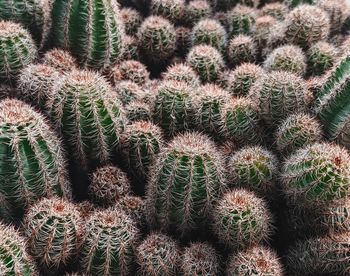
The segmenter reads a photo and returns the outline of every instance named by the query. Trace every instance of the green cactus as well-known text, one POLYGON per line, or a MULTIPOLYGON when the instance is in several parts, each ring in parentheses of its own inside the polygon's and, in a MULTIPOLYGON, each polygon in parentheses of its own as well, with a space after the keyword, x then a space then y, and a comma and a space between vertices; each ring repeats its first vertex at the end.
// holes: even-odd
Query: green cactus
POLYGON ((145 65, 138 61, 134 60, 126 60, 112 67, 110 71, 110 78, 113 83, 116 84, 120 81, 124 80, 128 80, 136 83, 137 84, 142 85, 149 80, 150 73, 148 71, 145 65))
POLYGON ((261 11, 261 15, 264 16, 271 16, 277 20, 281 21, 284 20, 289 11, 288 7, 286 4, 277 2, 273 2, 273 3, 266 4, 266 5, 262 7, 261 11))
POLYGON ((250 62, 254 63, 256 61, 257 55, 257 46, 253 38, 249 36, 243 35, 240 35, 242 34, 232 37, 228 44, 227 51, 227 57, 229 62, 233 65, 239 65, 242 63, 246 62, 250 62))
POLYGON ((146 206, 146 216, 149 223, 152 228, 158 227, 165 230, 175 230, 184 236, 188 234, 193 230, 206 223, 211 212, 214 202, 221 196, 226 185, 224 177, 224 167, 223 158, 216 148, 213 142, 205 136, 198 133, 186 133, 178 136, 164 149, 159 153, 156 161, 150 170, 150 175, 147 189, 146 206))
POLYGON ((192 0, 187 4, 185 12, 186 16, 186 20, 189 24, 193 25, 200 21, 202 19, 210 17, 212 13, 212 9, 209 2, 206 0, 192 0))
POLYGON ((220 242, 232 249, 244 249, 262 242, 268 240, 272 230, 272 218, 265 202, 261 199, 255 196, 254 193, 242 189, 229 191, 219 200, 213 212, 213 229, 220 242))
POLYGON ((335 1, 331 0, 319 0, 316 2, 316 6, 317 6, 326 12, 329 17, 330 21, 330 28, 331 34, 335 34, 340 32, 341 29, 349 14, 348 7, 348 2, 345 0, 339 0, 335 1))
POLYGON ((80 213, 76 206, 68 201, 56 198, 44 199, 38 202, 29 208, 24 218, 24 224, 23 228, 28 240, 28 247, 31 254, 38 262, 42 266, 46 268, 55 270, 72 261, 78 252, 84 230, 80 213))
POLYGON ((123 210, 126 214, 136 222, 139 227, 143 227, 146 225, 145 212, 145 203, 143 199, 141 197, 129 195, 125 195, 118 200, 115 205, 115 208, 123 210))
POLYGON ((119 138, 124 126, 123 113, 121 103, 117 100, 117 96, 105 79, 98 74, 91 71, 85 71, 73 70, 68 76, 64 77, 60 83, 55 87, 47 106, 51 120, 58 131, 62 134, 67 147, 72 156, 72 160, 84 169, 89 167, 90 163, 95 161, 104 163, 108 162, 114 154, 119 142, 119 138))
POLYGON ((13 82, 16 77, 24 67, 34 62, 37 57, 37 49, 29 33, 24 29, 19 24, 8 21, 0 21, 0 82, 13 82))
POLYGON ((142 101, 147 94, 147 92, 142 89, 138 84, 129 80, 125 80, 125 81, 116 82, 118 83, 115 86, 115 90, 117 93, 118 97, 123 104, 124 105, 126 105, 133 101, 142 101))
POLYGON ((123 23, 124 23, 125 33, 128 35, 132 36, 136 34, 138 30, 139 26, 140 27, 143 20, 143 19, 140 13, 136 10, 131 8, 125 7, 120 10, 120 17, 123 23))
POLYGON ((268 28, 267 33, 266 42, 264 41, 265 44, 261 54, 264 58, 269 54, 275 49, 284 45, 287 43, 285 34, 286 32, 286 24, 285 26, 284 21, 282 22, 277 22, 268 28))
POLYGON ((53 49, 51 50, 46 52, 43 57, 41 61, 42 61, 42 63, 53 68, 62 73, 65 73, 77 68, 77 63, 75 59, 70 54, 70 53, 61 49, 53 49))
POLYGON ((64 153, 59 139, 46 122, 42 115, 34 111, 31 107, 20 101, 13 99, 8 99, 0 102, 0 158, 1 162, 0 173, 0 195, 2 203, 0 206, 0 217, 6 220, 20 219, 25 209, 31 204, 43 197, 58 196, 70 197, 70 187, 65 166, 64 153))
POLYGON ((175 24, 181 22, 185 14, 185 5, 186 5, 184 0, 151 0, 150 9, 152 14, 164 17, 170 21, 175 24))
POLYGON ((270 16, 262 16, 257 18, 255 26, 255 31, 253 35, 257 45, 258 45, 259 53, 261 55, 262 55, 264 51, 269 52, 269 50, 266 51, 265 48, 267 45, 268 40, 270 37, 270 43, 272 42, 272 38, 271 29, 273 29, 276 25, 276 19, 270 16))
POLYGON ((322 41, 319 42, 311 46, 307 53, 308 65, 308 69, 312 75, 316 76, 321 75, 323 74, 333 66, 336 60, 337 53, 336 49, 332 44, 322 41))
POLYGON ((198 87, 200 84, 200 80, 196 72, 189 66, 183 63, 179 63, 179 64, 172 65, 168 67, 165 73, 163 73, 163 79, 168 81, 172 80, 177 81, 182 81, 188 84, 189 86, 194 87, 198 87))
POLYGON ((122 53, 121 60, 138 60, 140 59, 139 46, 138 38, 134 36, 123 35, 123 51, 122 53))
POLYGON ((90 216, 86 223, 86 230, 80 252, 80 267, 82 272, 92 276, 132 275, 132 267, 135 260, 134 250, 139 240, 139 231, 135 222, 120 209, 108 209, 103 211, 97 211, 90 216))
POLYGON ((255 10, 252 8, 239 4, 227 13, 227 19, 228 31, 229 37, 240 34, 248 34, 252 33, 255 23, 257 16, 255 10))
POLYGON ((149 104, 145 103, 141 101, 133 101, 129 103, 129 104, 125 106, 125 111, 126 117, 130 122, 145 121, 151 121, 152 117, 152 112, 149 104))

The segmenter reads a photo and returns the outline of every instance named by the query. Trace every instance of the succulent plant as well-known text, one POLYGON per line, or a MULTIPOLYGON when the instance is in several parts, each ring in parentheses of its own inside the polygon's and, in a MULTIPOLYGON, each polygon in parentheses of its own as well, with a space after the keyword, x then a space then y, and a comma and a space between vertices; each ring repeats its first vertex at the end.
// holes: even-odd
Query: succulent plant
POLYGON ((140 197, 131 195, 125 195, 118 200, 115 205, 115 208, 123 210, 126 214, 136 222, 139 227, 143 227, 146 225, 145 212, 145 204, 144 200, 140 197))
POLYGON ((263 200, 255 196, 255 194, 242 189, 238 189, 226 193, 218 202, 213 212, 213 229, 220 242, 233 249, 244 249, 268 240, 272 230, 272 217, 266 205, 267 205, 263 200))
POLYGON ((264 16, 271 16, 276 19, 281 21, 284 20, 289 11, 288 6, 283 3, 275 2, 271 3, 269 3, 262 7, 261 11, 261 15, 264 16))
POLYGON ((276 36, 272 36, 271 31, 276 25, 276 19, 270 16, 261 16, 256 19, 255 30, 254 34, 253 35, 259 50, 259 54, 262 54, 264 49, 267 45, 268 39, 270 39, 270 43, 273 42, 273 38, 276 36))
POLYGON ((184 16, 185 12, 185 5, 186 5, 184 0, 151 0, 150 9, 152 14, 164 17, 170 21, 175 24, 176 23, 181 22, 184 16))
POLYGON ((200 21, 202 19, 206 18, 210 16, 212 12, 212 9, 208 1, 204 0, 192 0, 187 4, 185 12, 188 23, 193 25, 200 21))
POLYGON ((329 0, 317 0, 316 5, 327 13, 329 17, 330 21, 330 29, 332 34, 339 33, 346 19, 349 14, 349 9, 348 2, 345 0, 339 0, 335 1, 329 0))
POLYGON ((131 122, 142 121, 151 121, 152 117, 152 113, 150 105, 141 101, 133 101, 131 102, 125 106, 125 115, 127 119, 131 122))
POLYGON ((321 75, 323 74, 333 66, 336 60, 336 57, 337 53, 336 49, 332 44, 322 41, 319 42, 311 46, 307 53, 308 67, 308 69, 312 75, 321 75))
POLYGON ((113 64, 122 55, 122 38, 124 31, 124 27, 120 17, 119 7, 117 1, 107 0, 108 1, 96 0, 92 0, 76 3, 72 0, 64 1, 56 0, 50 3, 51 9, 51 26, 47 40, 56 47, 62 48, 68 50, 78 59, 79 63, 85 66, 96 69, 105 68, 113 64))
POLYGON ((102 211, 97 211, 90 216, 86 223, 86 232, 83 241, 82 247, 80 251, 80 264, 81 272, 94 276, 125 275, 132 275, 132 267, 135 260, 135 249, 139 239, 139 231, 135 222, 120 209, 109 209, 102 211))
POLYGON ((137 33, 138 29, 141 25, 143 19, 140 13, 136 10, 132 8, 126 7, 125 7, 120 10, 120 17, 123 23, 124 23, 125 33, 130 36, 134 35, 137 33))
POLYGON ((126 81, 121 81, 116 83, 115 87, 115 91, 117 92, 118 97, 123 104, 124 105, 126 105, 133 101, 142 101, 144 97, 146 97, 147 92, 142 89, 138 84, 134 82, 129 80, 124 80, 126 81))
POLYGON ((186 55, 190 47, 191 43, 191 32, 192 32, 191 28, 184 26, 177 26, 175 30, 176 38, 176 49, 175 53, 181 56, 182 56, 186 55))
POLYGON ((229 41, 227 49, 227 53, 228 61, 233 65, 240 65, 241 63, 248 62, 255 62, 257 55, 257 46, 253 38, 249 36, 240 34, 240 35, 235 36, 229 41))
POLYGON ((167 81, 173 80, 176 81, 182 81, 188 84, 189 86, 194 87, 198 87, 200 83, 200 80, 196 72, 188 65, 183 63, 179 63, 179 64, 172 65, 168 67, 165 73, 163 73, 163 79, 167 81))
POLYGON ((139 266, 139 275, 149 275, 153 276, 162 275, 168 275, 170 276, 177 275, 180 257, 179 247, 173 239, 163 234, 159 233, 152 233, 137 247, 136 254, 136 259, 139 266))
POLYGON ((58 196, 70 197, 70 187, 67 175, 63 150, 60 141, 54 132, 50 128, 43 116, 36 112, 28 105, 18 100, 12 99, 6 99, 0 102, 0 142, 1 159, 0 182, 0 192, 2 204, 0 206, 0 218, 8 220, 20 219, 25 209, 31 204, 43 197, 58 196))
POLYGON ((56 85, 51 97, 48 101, 47 107, 52 121, 58 131, 62 134, 68 150, 72 153, 72 160, 84 169, 90 166, 90 163, 96 161, 102 163, 108 162, 114 154, 119 142, 119 138, 124 126, 123 111, 116 94, 105 80, 105 79, 98 74, 91 71, 81 70, 73 70, 69 75, 64 77, 60 83, 56 85))
POLYGON ((228 31, 229 37, 240 34, 250 34, 253 30, 257 16, 255 10, 252 8, 240 4, 236 6, 231 10, 227 12, 227 19, 228 31))
POLYGON ((48 66, 53 68, 58 71, 62 73, 65 73, 71 71, 72 69, 76 69, 77 65, 75 58, 72 57, 69 52, 66 51, 61 49, 56 48, 46 52, 42 58, 42 63, 48 66))
POLYGON ((198 133, 185 133, 176 137, 168 146, 160 152, 156 161, 150 170, 150 176, 147 188, 146 207, 146 215, 148 222, 152 228, 158 227, 162 229, 175 230, 184 236, 193 230, 206 223, 208 216, 212 211, 214 202, 221 196, 226 185, 224 175, 224 166, 221 154, 217 150, 213 142, 205 136, 198 133))
POLYGON ((269 54, 275 49, 286 44, 287 44, 285 33, 286 33, 286 24, 285 26, 284 21, 282 22, 278 22, 274 24, 268 28, 268 35, 267 33, 266 41, 263 41, 265 46, 262 50, 261 55, 262 53, 262 57, 266 57, 269 54))
POLYGON ((111 70, 110 77, 112 82, 116 84, 120 81, 124 80, 128 80, 136 83, 137 84, 141 85, 149 80, 149 76, 150 74, 147 69, 145 65, 138 61, 134 60, 126 60, 124 61, 123 61, 119 64, 115 65, 111 70))
POLYGON ((78 208, 72 203, 66 200, 55 198, 50 199, 44 199, 38 202, 29 208, 24 218, 24 231, 27 237, 30 254, 37 260, 39 264, 47 268, 55 270, 69 263, 77 255, 84 229, 82 219, 78 208))
POLYGON ((138 38, 134 36, 124 35, 123 38, 123 50, 121 58, 121 60, 139 60, 140 58, 139 47, 139 43, 138 38))
POLYGON ((23 68, 33 62, 37 57, 37 49, 33 40, 28 32, 20 25, 16 23, 9 21, 0 21, 0 82, 13 82, 15 78, 20 72, 23 68))

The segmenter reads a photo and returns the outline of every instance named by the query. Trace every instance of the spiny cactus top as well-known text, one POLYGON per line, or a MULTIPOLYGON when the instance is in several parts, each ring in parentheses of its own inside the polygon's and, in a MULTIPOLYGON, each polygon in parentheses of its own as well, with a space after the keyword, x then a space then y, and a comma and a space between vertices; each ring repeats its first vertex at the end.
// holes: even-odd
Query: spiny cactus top
POLYGON ((42 197, 53 196, 70 196, 70 188, 66 172, 64 154, 60 141, 41 115, 35 112, 31 107, 20 101, 7 99, 0 102, 0 150, 1 154, 0 185, 0 194, 2 199, 2 203, 0 207, 0 217, 10 220, 13 218, 20 218, 25 208, 29 205, 42 197))
POLYGON ((210 16, 212 12, 212 9, 209 2, 205 0, 192 0, 187 4, 186 9, 186 19, 190 24, 194 24, 201 20, 201 19, 206 18, 210 16))
POLYGON ((64 50, 56 48, 46 52, 43 57, 42 59, 42 63, 52 67, 54 68, 58 71, 62 72, 62 73, 71 71, 71 70, 76 68, 77 66, 76 60, 70 54, 70 53, 64 50))
POLYGON ((244 5, 238 4, 239 5, 235 6, 232 10, 227 13, 227 23, 229 32, 229 36, 231 36, 241 34, 249 34, 253 31, 253 27, 254 27, 257 15, 254 9, 244 5))
POLYGON ((329 17, 330 21, 330 29, 332 34, 334 34, 340 31, 343 25, 349 14, 349 6, 347 1, 345 0, 335 0, 337 1, 329 0, 317 0, 316 5, 325 11, 329 17))
POLYGON ((26 244, 24 240, 15 229, 14 227, 0 224, 0 237, 1 235, 0 244, 0 275, 6 275, 40 276, 35 265, 29 254, 26 251, 26 244))
POLYGON ((84 230, 81 215, 76 206, 72 203, 66 200, 55 198, 50 199, 43 199, 30 207, 24 219, 24 230, 28 240, 28 245, 31 255, 42 265, 48 268, 56 269, 63 265, 68 264, 78 252, 84 230))
POLYGON ((50 33, 48 38, 53 45, 61 48, 68 49, 78 59, 79 63, 85 66, 98 69, 107 67, 115 62, 120 56, 122 52, 122 36, 124 32, 124 27, 120 19, 118 3, 114 0, 91 0, 75 2, 74 0, 63 1, 61 0, 55 0, 51 3, 51 17, 52 21, 50 33))
POLYGON ((4 82, 7 81, 12 81, 20 71, 20 70, 34 61, 37 57, 37 49, 35 45, 33 40, 28 32, 19 24, 8 21, 0 21, 0 81, 4 82))
POLYGON ((149 223, 154 227, 158 227, 165 229, 177 230, 183 235, 203 224, 207 219, 212 210, 213 204, 222 194, 225 187, 224 169, 223 158, 217 150, 213 142, 209 140, 206 136, 196 133, 185 133, 174 138, 167 148, 161 151, 156 161, 150 171, 150 178, 147 189, 147 193, 146 210, 149 223))
POLYGON ((120 10, 120 17, 124 24, 126 34, 129 35, 135 35, 136 32, 137 34, 138 28, 139 28, 141 24, 143 19, 140 13, 136 10, 131 8, 125 7, 120 10))
POLYGON ((289 11, 288 6, 283 3, 275 2, 273 3, 269 3, 262 7, 261 11, 261 15, 266 16, 271 16, 277 19, 278 20, 283 20, 288 12, 289 11))
POLYGON ((79 162, 84 167, 94 160, 100 162, 108 162, 114 154, 119 142, 119 138, 124 126, 121 103, 117 100, 117 96, 103 77, 96 73, 88 71, 73 70, 69 75, 64 77, 55 87, 51 97, 48 101, 47 107, 52 121, 58 130, 62 133, 68 149, 72 154, 74 161, 79 162))
POLYGON ((229 42, 227 49, 227 57, 229 62, 233 65, 238 65, 245 62, 255 62, 257 54, 257 47, 255 42, 253 38, 249 36, 240 34, 239 35, 232 37, 232 38, 229 42))
POLYGON ((145 203, 143 198, 136 196, 128 195, 124 195, 126 196, 121 197, 118 201, 114 207, 118 210, 122 210, 131 218, 136 222, 139 227, 143 227, 146 226, 145 213, 145 203))
POLYGON ((332 67, 336 60, 336 57, 338 53, 336 47, 333 45, 324 41, 321 41, 311 46, 307 53, 308 63, 308 71, 313 75, 322 75, 326 71, 332 67))
POLYGON ((185 13, 185 5, 186 5, 184 0, 151 0, 150 9, 152 14, 156 15, 161 16, 169 20, 173 23, 178 23, 182 21, 180 20, 183 20, 185 13))
POLYGON ((163 75, 163 79, 166 80, 173 80, 186 82, 187 84, 191 86, 196 87, 200 84, 200 81, 198 76, 196 72, 189 66, 183 63, 178 64, 172 65, 168 67, 166 72, 163 75))
POLYGON ((138 61, 134 60, 125 60, 127 61, 122 61, 121 63, 114 66, 111 70, 111 81, 116 84, 120 81, 125 80, 129 80, 138 84, 141 85, 148 81, 149 81, 149 73, 145 65, 138 61))
POLYGON ((146 96, 147 98, 147 92, 141 88, 138 84, 129 80, 125 80, 127 81, 122 81, 118 82, 115 86, 115 90, 117 93, 117 95, 120 100, 123 104, 123 105, 127 105, 133 101, 143 101, 146 96))
POLYGON ((262 16, 257 18, 255 28, 254 37, 258 46, 259 46, 260 50, 260 52, 264 52, 264 48, 266 47, 267 42, 270 35, 270 31, 276 24, 276 19, 270 16, 262 16))

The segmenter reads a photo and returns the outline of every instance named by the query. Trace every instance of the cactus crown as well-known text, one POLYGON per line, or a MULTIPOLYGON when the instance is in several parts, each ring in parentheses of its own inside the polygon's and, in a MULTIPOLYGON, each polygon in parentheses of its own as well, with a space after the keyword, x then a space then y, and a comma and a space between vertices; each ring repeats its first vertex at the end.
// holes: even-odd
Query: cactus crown
POLYGON ((180 64, 171 65, 163 75, 163 79, 165 80, 169 80, 182 81, 186 83, 191 86, 196 87, 200 84, 200 81, 198 76, 194 70, 189 66, 183 63, 178 63, 180 64))
POLYGON ((43 57, 42 59, 42 63, 52 67, 61 72, 66 72, 76 68, 77 66, 75 58, 72 57, 69 52, 59 49, 56 48, 46 52, 43 57))

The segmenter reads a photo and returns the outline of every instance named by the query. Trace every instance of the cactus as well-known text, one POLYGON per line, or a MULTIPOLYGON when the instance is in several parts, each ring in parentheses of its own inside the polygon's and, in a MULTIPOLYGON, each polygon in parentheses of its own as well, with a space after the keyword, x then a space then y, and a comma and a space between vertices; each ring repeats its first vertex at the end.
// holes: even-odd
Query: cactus
POLYGON ((0 206, 0 217, 7 220, 11 220, 21 218, 25 209, 40 198, 52 196, 59 196, 70 197, 70 188, 65 167, 64 153, 60 142, 57 136, 50 128, 42 116, 34 111, 31 107, 20 101, 13 99, 8 99, 0 102, 0 145, 1 159, 0 182, 0 192, 2 204, 0 206))
POLYGON ((182 81, 188 84, 189 86, 194 87, 198 87, 200 83, 200 80, 196 72, 189 66, 183 63, 179 63, 171 66, 167 68, 166 72, 163 75, 163 79, 167 81, 173 80, 176 81, 182 81))
POLYGON ((290 72, 302 76, 306 73, 306 57, 301 48, 297 46, 291 45, 286 45, 275 49, 269 54, 264 62, 264 68, 269 71, 277 71, 281 70, 290 72))
POLYGON ((148 174, 150 164, 154 161, 156 156, 162 148, 164 143, 161 130, 158 126, 146 121, 139 121, 125 127, 125 131, 122 135, 121 140, 121 148, 129 168, 132 174, 138 178, 144 181, 148 174))
POLYGON ((275 276, 280 276, 284 275, 284 270, 282 265, 276 253, 268 248, 263 246, 255 246, 253 247, 230 256, 226 270, 226 275, 229 276, 244 275, 275 276))
POLYGON ((279 152, 284 155, 289 155, 298 149, 299 149, 317 142, 320 142, 322 138, 322 130, 320 125, 318 121, 310 115, 302 113, 297 113, 290 116, 285 120, 281 124, 278 128, 276 134, 276 145, 279 152))
POLYGON ((257 18, 255 27, 254 38, 258 46, 259 52, 259 54, 263 54, 263 49, 267 46, 267 42, 269 38, 271 35, 271 31, 270 31, 276 24, 276 19, 270 16, 262 16, 257 18))
POLYGON ((242 189, 229 191, 219 200, 213 212, 213 228, 218 238, 224 245, 234 249, 244 249, 268 240, 272 230, 272 220, 271 215, 264 201, 254 195, 255 194, 242 189))
POLYGON ((141 101, 133 101, 126 105, 125 108, 126 117, 130 122, 143 121, 151 121, 152 115, 151 109, 149 105, 150 104, 145 103, 141 101))
POLYGON ((47 100, 52 92, 55 82, 59 80, 60 76, 59 72, 52 67, 42 64, 31 64, 23 69, 19 75, 17 83, 20 93, 20 97, 30 102, 34 105, 44 108, 47 100))
POLYGON ((240 34, 248 34, 252 33, 255 23, 257 15, 254 9, 243 5, 237 5, 237 6, 227 13, 227 17, 228 31, 229 37, 240 34))
POLYGON ((52 121, 58 131, 63 135, 67 148, 72 155, 72 160, 84 169, 89 167, 90 163, 95 161, 104 163, 108 162, 114 154, 119 142, 119 138, 124 126, 123 111, 115 93, 106 81, 99 74, 88 71, 73 70, 68 76, 64 77, 60 83, 55 88, 52 96, 48 101, 47 107, 52 121))
POLYGON ((92 276, 128 275, 132 275, 132 268, 135 258, 134 251, 139 239, 139 230, 138 230, 135 222, 130 218, 120 209, 109 209, 102 211, 97 211, 93 213, 86 223, 86 232, 83 241, 82 247, 80 251, 80 267, 82 272, 92 276))
POLYGON ((187 54, 191 43, 191 29, 187 27, 183 26, 179 26, 175 28, 176 40, 176 54, 183 56, 187 54))
POLYGON ((241 63, 248 62, 255 62, 257 55, 257 46, 253 38, 249 36, 243 35, 237 35, 230 40, 227 49, 227 53, 228 61, 233 65, 240 65, 241 63))
POLYGON ((276 48, 277 48, 286 44, 286 39, 285 35, 286 31, 286 24, 285 26, 284 21, 282 22, 278 22, 273 25, 268 29, 268 33, 265 44, 261 54, 264 58, 265 57, 269 54, 276 48))
POLYGON ((96 204, 106 207, 111 206, 117 202, 122 197, 131 193, 131 185, 129 180, 126 174, 120 168, 113 166, 103 166, 94 171, 91 177, 91 182, 88 189, 90 199, 96 204))
POLYGON ((249 95, 253 100, 257 102, 260 111, 260 115, 265 122, 270 127, 272 127, 279 123, 291 114, 297 112, 303 112, 307 110, 307 105, 310 103, 311 95, 306 89, 306 85, 301 77, 295 75, 288 72, 276 71, 263 76, 253 85, 249 93, 249 95))
POLYGON ((156 161, 150 170, 150 175, 147 189, 146 206, 146 216, 149 223, 152 228, 159 227, 164 230, 169 229, 175 230, 184 236, 206 222, 212 210, 214 202, 221 196, 226 185, 224 177, 224 167, 223 158, 216 148, 213 142, 209 140, 206 136, 196 133, 186 133, 176 137, 168 146, 160 152, 156 161))
POLYGON ((211 82, 216 80, 220 72, 224 66, 224 61, 222 56, 219 51, 212 47, 207 45, 199 45, 192 48, 187 57, 187 61, 190 66, 197 72, 200 78, 204 82, 211 82))
POLYGON ((330 26, 329 22, 329 18, 327 14, 321 9, 315 6, 307 5, 299 5, 287 15, 284 23, 286 28, 285 35, 286 41, 290 44, 295 44, 300 46, 301 48, 306 49, 310 47, 313 44, 321 40, 325 40, 328 38, 330 26))
POLYGON ((181 268, 182 275, 186 276, 199 275, 219 275, 220 269, 220 260, 218 255, 216 251, 212 246, 207 243, 202 243, 198 242, 196 243, 192 243, 187 247, 184 250, 182 255, 181 268))
POLYGON ((51 18, 52 22, 47 41, 57 47, 62 48, 70 51, 78 60, 81 65, 96 69, 105 68, 113 64, 121 56, 122 50, 122 36, 124 32, 124 27, 120 18, 120 14, 117 1, 107 0, 108 1, 96 0, 90 0, 77 3, 73 0, 68 0, 63 2, 60 0, 56 0, 51 2, 51 18))
POLYGON ((287 271, 292 275, 348 275, 349 271, 349 245, 350 241, 348 233, 344 233, 340 234, 332 234, 328 236, 316 238, 312 238, 304 241, 300 241, 291 248, 290 248, 286 257, 286 265, 287 271))
POLYGON ((285 195, 289 198, 292 203, 298 202, 298 206, 314 206, 314 208, 318 206, 326 206, 336 201, 341 202, 348 196, 350 172, 350 157, 346 150, 337 145, 325 143, 317 143, 298 150, 287 159, 283 167, 281 178, 283 188, 285 195))
POLYGON ((139 43, 137 38, 133 36, 124 35, 123 38, 123 51, 122 53, 121 60, 138 60, 140 59, 139 48, 139 43))
POLYGON ((153 118, 155 122, 161 126, 167 136, 172 136, 176 133, 190 128, 191 119, 193 115, 193 110, 191 92, 190 86, 183 82, 175 81, 164 81, 160 86, 154 103, 153 114, 153 118))
POLYGON ((128 195, 125 195, 116 202, 115 208, 123 210, 126 214, 136 222, 139 227, 143 227, 146 225, 145 212, 145 204, 144 200, 140 197, 128 195))
POLYGON ((116 84, 120 81, 125 80, 129 80, 136 83, 137 84, 141 85, 149 80, 149 75, 150 75, 145 65, 138 61, 134 60, 125 60, 127 61, 122 61, 121 63, 114 66, 111 70, 110 77, 112 82, 116 84))
POLYGON ((202 19, 210 17, 212 13, 212 9, 208 1, 204 0, 193 0, 188 3, 185 11, 186 15, 186 19, 188 23, 193 25, 200 21, 202 19))
POLYGON ((176 48, 176 40, 175 31, 174 27, 168 20, 158 16, 151 16, 146 18, 139 29, 138 35, 140 48, 143 52, 143 54, 153 62, 160 62, 165 61, 173 55, 176 48))
POLYGON ((7 98, 12 98, 18 95, 18 90, 11 86, 4 84, 0 84, 0 101, 7 98))
POLYGON ((124 23, 125 33, 130 36, 135 35, 136 32, 137 34, 138 29, 141 25, 143 19, 140 13, 136 10, 131 8, 125 8, 127 7, 120 9, 120 17, 123 23, 124 23))
POLYGON ((205 44, 213 47, 222 52, 223 52, 226 47, 226 32, 224 27, 217 21, 213 19, 202 19, 193 27, 191 36, 192 44, 193 45, 205 44))
POLYGON ((36 59, 37 55, 37 49, 31 37, 28 32, 24 29, 19 24, 8 21, 0 21, 0 82, 12 82, 22 69, 23 68, 31 63, 36 59))
POLYGON ((284 20, 288 12, 289 11, 288 6, 283 3, 276 2, 274 3, 269 3, 262 7, 261 11, 261 15, 264 16, 271 16, 276 19, 280 21, 284 20))
POLYGON ((241 149, 231 156, 227 164, 230 184, 236 187, 240 187, 251 190, 265 198, 269 198, 276 190, 276 183, 278 168, 278 160, 271 152, 259 146, 249 146, 241 149))
POLYGON ((181 22, 184 16, 185 12, 185 1, 183 0, 151 0, 151 2, 150 9, 152 14, 164 17, 173 23, 177 23, 181 22))
POLYGON ((259 66, 254 64, 248 63, 244 63, 237 67, 236 67, 234 71, 228 75, 227 81, 225 87, 228 92, 233 96, 237 96, 239 97, 243 96, 247 96, 251 87, 257 80, 263 76, 264 70, 259 66))
POLYGON ((59 49, 53 49, 45 53, 42 59, 42 63, 53 68, 58 71, 62 73, 64 73, 68 72, 77 67, 76 59, 72 57, 69 52, 59 49))
POLYGON ((323 74, 333 66, 336 60, 336 57, 337 53, 336 49, 332 44, 322 41, 319 42, 311 46, 307 53, 308 66, 308 70, 310 71, 312 75, 321 75, 323 74))
POLYGON ((118 82, 115 86, 115 91, 117 92, 118 96, 118 97, 123 104, 124 105, 126 105, 133 101, 142 101, 145 96, 146 98, 147 92, 143 90, 142 90, 140 86, 136 83, 129 80, 125 80, 127 81, 122 81, 118 82))
POLYGON ((329 17, 330 21, 330 28, 331 34, 335 34, 339 32, 340 32, 341 29, 349 14, 349 9, 348 2, 345 0, 339 0, 335 1, 331 0, 317 0, 316 5, 327 13, 329 17))
POLYGON ((29 255, 26 251, 26 245, 24 240, 15 229, 11 226, 7 226, 1 223, 0 226, 0 237, 1 235, 0 244, 0 271, 1 275, 15 275, 36 276, 40 276, 36 268, 35 264, 29 255))
POLYGON ((76 206, 68 201, 56 198, 44 199, 31 206, 25 216, 24 221, 24 231, 28 239, 28 247, 31 254, 39 263, 42 267, 57 269, 64 265, 69 263, 77 255, 83 232, 83 224, 80 213, 76 206))

